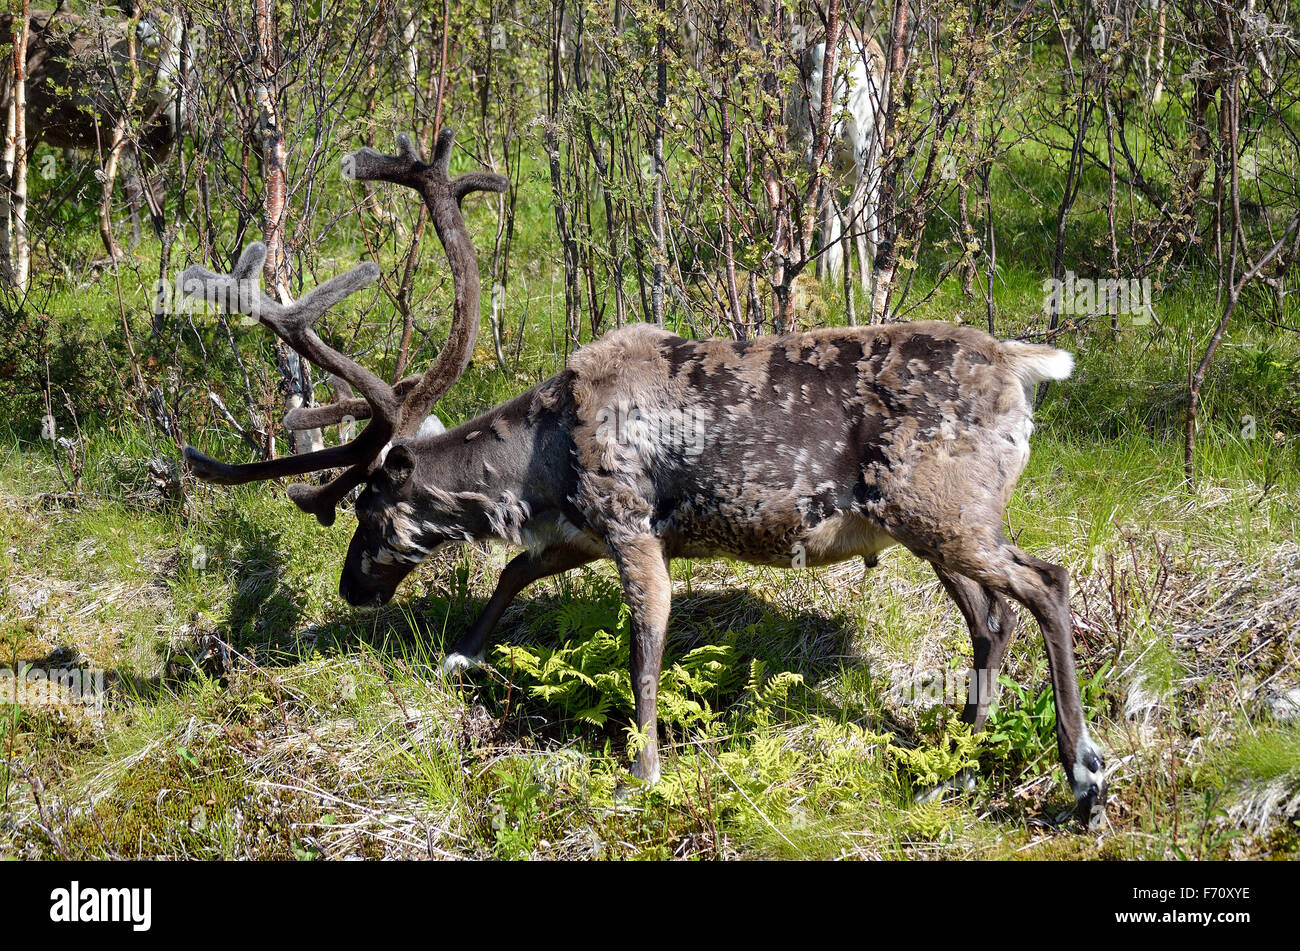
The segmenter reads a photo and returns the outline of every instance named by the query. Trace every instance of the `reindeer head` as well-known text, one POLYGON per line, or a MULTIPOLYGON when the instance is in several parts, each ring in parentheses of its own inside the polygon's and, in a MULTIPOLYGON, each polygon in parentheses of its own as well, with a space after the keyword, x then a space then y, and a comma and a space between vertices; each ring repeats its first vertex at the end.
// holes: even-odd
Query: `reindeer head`
POLYGON ((505 191, 508 180, 493 173, 473 172, 450 178, 449 165, 454 133, 447 128, 439 135, 432 163, 424 164, 407 136, 398 136, 398 154, 390 157, 366 148, 343 158, 343 173, 348 179, 388 181, 416 189, 423 198, 451 267, 455 298, 448 342, 426 373, 390 385, 323 341, 313 328, 329 307, 373 282, 379 273, 375 264, 365 263, 316 287, 293 304, 281 305, 258 288, 257 275, 265 260, 266 248, 257 243, 247 247, 230 275, 218 275, 196 265, 182 274, 185 294, 206 297, 228 311, 254 316, 308 361, 332 373, 345 396, 329 406, 295 409, 285 419, 287 429, 304 430, 356 420, 369 420, 364 430, 352 441, 329 449, 244 465, 227 465, 187 447, 185 457, 197 477, 212 483, 235 484, 346 467, 343 473, 323 485, 292 484, 287 492, 296 504, 327 526, 333 523, 337 504, 356 487, 365 484, 356 507, 359 526, 351 544, 340 583, 340 594, 354 606, 387 602, 402 579, 437 546, 453 539, 411 520, 416 494, 438 495, 438 486, 424 485, 417 472, 419 456, 412 450, 432 407, 467 367, 478 332, 480 288, 475 250, 459 208, 463 197, 473 191, 505 191))
POLYGON ((453 538, 439 522, 428 520, 420 503, 421 483, 417 476, 418 456, 407 444, 396 444, 389 449, 382 464, 373 472, 354 504, 358 525, 350 544, 340 580, 339 591, 342 598, 353 606, 379 606, 391 599, 401 581, 420 563, 453 538))

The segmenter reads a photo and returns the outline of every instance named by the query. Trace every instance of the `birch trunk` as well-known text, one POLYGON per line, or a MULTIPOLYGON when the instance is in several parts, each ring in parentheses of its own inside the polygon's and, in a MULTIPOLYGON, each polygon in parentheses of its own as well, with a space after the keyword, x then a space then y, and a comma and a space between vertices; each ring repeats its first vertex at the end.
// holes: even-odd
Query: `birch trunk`
POLYGON ((879 238, 877 244, 877 255, 872 271, 870 324, 882 323, 886 318, 897 265, 898 250, 896 244, 899 231, 899 204, 898 195, 901 173, 897 125, 904 91, 909 4, 901 0, 895 0, 890 31, 889 59, 887 65, 885 123, 882 155, 884 162, 878 201, 879 238))
POLYGON ((665 200, 664 114, 667 102, 667 64, 665 44, 666 30, 661 19, 666 15, 665 0, 659 0, 658 9, 661 21, 657 28, 656 50, 657 72, 653 150, 654 177, 651 220, 655 248, 651 297, 652 320, 658 326, 663 328, 665 321, 665 289, 667 254, 665 200))
POLYGON ((4 260, 0 262, 20 295, 26 291, 30 273, 30 251, 27 233, 27 174, 28 168, 26 122, 26 64, 30 22, 30 1, 23 0, 19 14, 14 19, 12 66, 12 88, 8 113, 4 157, 6 198, 4 212, 4 260))
POLYGON ((1155 76, 1155 81, 1152 94, 1152 101, 1157 104, 1161 102, 1163 96, 1164 86, 1166 35, 1166 4, 1162 1, 1158 7, 1158 30, 1156 43, 1155 76))
MULTIPOLYGON (((16 122, 14 96, 8 96, 3 150, 0 154, 0 280, 9 286, 13 281, 12 215, 13 211, 12 175, 16 151, 15 140, 16 122)), ((12 82, 12 62, 6 64, 6 83, 12 82)))
MULTIPOLYGON (((284 240, 287 211, 287 152, 282 128, 279 122, 277 94, 278 49, 272 0, 254 0, 254 14, 258 45, 257 80, 254 93, 261 124, 264 175, 263 220, 262 227, 267 253, 264 268, 264 282, 283 304, 291 303, 288 262, 284 240)), ((286 413, 311 403, 311 368, 296 352, 277 339, 276 356, 284 387, 284 408, 286 413)), ((321 430, 292 431, 289 436, 293 453, 306 453, 324 448, 321 430)))

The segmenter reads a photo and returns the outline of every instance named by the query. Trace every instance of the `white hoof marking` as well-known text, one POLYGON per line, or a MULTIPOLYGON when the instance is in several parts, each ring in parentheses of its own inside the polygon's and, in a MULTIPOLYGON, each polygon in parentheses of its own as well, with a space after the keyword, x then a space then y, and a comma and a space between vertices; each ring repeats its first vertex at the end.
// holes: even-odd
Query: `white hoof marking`
POLYGON ((442 670, 445 675, 449 675, 483 666, 483 656, 467 656, 457 652, 453 652, 444 659, 442 666, 442 670))
POLYGON ((1095 790, 1099 791, 1105 789, 1105 770, 1103 765, 1096 769, 1092 768, 1091 764, 1103 764, 1103 759, 1099 751, 1086 734, 1079 741, 1073 766, 1071 781, 1076 802, 1095 790))

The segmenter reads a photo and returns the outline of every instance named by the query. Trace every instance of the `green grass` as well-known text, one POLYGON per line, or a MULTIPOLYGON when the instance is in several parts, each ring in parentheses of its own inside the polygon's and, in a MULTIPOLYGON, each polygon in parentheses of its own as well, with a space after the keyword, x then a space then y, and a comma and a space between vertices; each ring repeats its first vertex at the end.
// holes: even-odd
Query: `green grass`
MULTIPOLYGON (((138 398, 122 315, 147 380, 175 410, 185 439, 223 458, 249 455, 207 401, 210 387, 243 419, 242 383, 223 332, 212 315, 170 316, 161 335, 150 330, 147 293, 159 263, 150 241, 117 276, 84 266, 100 254, 86 203, 68 202, 56 242, 38 252, 40 340, 7 338, 0 447, 0 661, 17 666, 67 658, 109 673, 105 708, 0 706, 0 857, 342 858, 348 857, 801 858, 1228 858, 1300 855, 1292 803, 1300 791, 1297 728, 1271 722, 1260 691, 1296 686, 1300 588, 1300 342, 1265 321, 1300 324, 1296 294, 1276 314, 1262 295, 1245 298, 1203 392, 1196 489, 1184 486, 1181 444, 1188 352, 1199 354, 1220 311, 1212 275, 1189 266, 1164 275, 1151 327, 1067 321, 1058 342, 1078 355, 1075 377, 1051 389, 1006 523, 1021 546, 1070 568, 1081 681, 1092 730, 1112 764, 1111 828, 1098 837, 1056 819, 1071 803, 1055 754, 1045 652, 1033 621, 1025 617, 1004 669, 1008 686, 983 738, 963 735, 956 706, 901 703, 894 690, 920 670, 962 670, 971 662, 967 632, 926 565, 895 549, 869 574, 859 564, 786 572, 722 562, 675 562, 663 784, 649 791, 628 787, 629 710, 617 580, 607 564, 537 584, 506 614, 488 670, 445 683, 438 662, 488 598, 507 552, 478 544, 440 555, 407 580, 394 604, 370 615, 349 609, 336 595, 350 519, 325 530, 291 506, 279 484, 217 489, 188 483, 184 500, 158 496, 143 462, 178 450, 138 398), (58 433, 77 440, 75 466, 42 437, 46 351, 58 433), (916 791, 975 763, 975 791, 917 804, 916 791)), ((449 424, 467 419, 558 370, 564 359, 562 280, 547 180, 539 157, 526 155, 505 313, 507 368, 498 367, 485 323, 471 368, 437 409, 449 424)), ((994 183, 999 249, 994 325, 1001 336, 1040 331, 1060 180, 1053 152, 1026 141, 998 165, 994 183)), ((1104 182, 1092 171, 1072 223, 1066 262, 1078 274, 1104 274, 1104 182)), ((390 304, 381 299, 348 302, 327 327, 345 341, 358 320, 374 367, 391 370, 390 304)), ((429 238, 415 288, 429 332, 414 360, 427 363, 446 333, 445 269, 429 238)), ((279 414, 269 342, 262 328, 234 327, 258 407, 279 414)), ((348 218, 307 255, 308 285, 363 257, 358 225, 348 218)), ((985 305, 950 280, 907 316, 985 325, 985 305)), ((953 252, 936 223, 919 257, 912 300, 923 298, 953 252)), ((812 305, 819 323, 844 320, 836 289, 816 288, 812 305)), ((490 210, 479 202, 468 213, 476 237, 491 233, 490 210)), ((380 247, 381 262, 392 266, 405 239, 393 232, 380 247)), ((409 229, 411 201, 389 195, 409 229)))
MULTIPOLYGON (((1267 650, 1279 617, 1226 644, 1181 645, 1177 637, 1250 573, 1244 592, 1296 584, 1276 555, 1295 550, 1295 488, 1286 481, 1257 504, 1259 483, 1240 484, 1246 445, 1204 438, 1205 490, 1193 497, 1181 488, 1176 450, 1140 432, 1100 444, 1047 423, 1008 516, 1023 545, 1071 566, 1089 718, 1117 768, 1111 832, 1100 841, 1053 823, 1069 796, 1054 755, 1042 644, 1029 621, 1007 664, 1013 688, 972 753, 982 766, 975 793, 919 806, 911 798, 923 780, 953 769, 955 707, 917 708, 891 701, 888 685, 912 664, 964 667, 970 652, 960 621, 921 562, 894 551, 866 578, 858 568, 781 572, 722 563, 679 563, 667 669, 707 659, 711 672, 693 696, 707 705, 669 718, 665 782, 655 790, 624 792, 630 706, 615 695, 600 719, 582 713, 590 703, 547 694, 518 659, 580 644, 620 623, 617 587, 607 565, 536 586, 505 619, 494 659, 492 669, 449 685, 436 674, 441 654, 488 594, 503 553, 473 545, 419 570, 393 607, 365 616, 343 607, 332 592, 349 528, 322 529, 296 512, 278 489, 193 490, 186 508, 160 509, 109 495, 40 503, 39 493, 61 489, 46 446, 11 451, 2 468, 8 604, 49 587, 48 598, 5 629, 10 655, 36 661, 66 640, 119 684, 101 717, 25 710, 4 725, 0 749, 13 748, 5 851, 23 855, 305 858, 429 854, 439 855, 708 857, 1127 856, 1287 854, 1295 845, 1275 832, 1222 836, 1233 798, 1294 774, 1295 732, 1236 722, 1228 698, 1247 667, 1288 678, 1286 653, 1267 650), (1135 682, 1155 700, 1142 722, 1124 715, 1135 682), (1192 738, 1204 729, 1235 757, 1211 759, 1192 738), (229 646, 225 665, 212 659, 212 643, 229 646), (40 781, 43 822, 30 791, 40 781), (1155 573, 1172 578, 1153 596, 1155 573), (163 809, 140 807, 162 795, 163 809)), ((84 481, 107 486, 122 448, 105 435, 87 457, 84 481)), ((601 653, 590 672, 626 677, 615 651, 601 653)), ((1243 596, 1227 628, 1255 607, 1243 596)))
POLYGON ((1300 773, 1300 728, 1293 725, 1247 733, 1228 749, 1220 759, 1224 777, 1230 780, 1256 780, 1265 782, 1293 777, 1300 773))

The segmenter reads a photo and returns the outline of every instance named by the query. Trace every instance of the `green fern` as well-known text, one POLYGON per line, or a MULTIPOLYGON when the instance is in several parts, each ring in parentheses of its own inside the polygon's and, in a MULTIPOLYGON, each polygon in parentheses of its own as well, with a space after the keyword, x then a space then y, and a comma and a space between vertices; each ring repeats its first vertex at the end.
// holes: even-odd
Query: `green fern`
MULTIPOLYGON (((600 727, 615 713, 630 716, 636 704, 627 663, 631 640, 631 613, 627 606, 596 602, 564 604, 545 619, 563 635, 570 635, 559 648, 499 644, 495 650, 502 666, 510 668, 527 693, 573 718, 600 727)), ((736 650, 733 644, 710 644, 696 648, 668 665, 661 675, 659 691, 659 715, 664 722, 686 729, 705 727, 719 717, 710 701, 735 690, 741 681, 736 650)), ((788 684, 783 680, 781 690, 788 691, 788 684)))
POLYGON ((911 748, 889 745, 888 753, 900 777, 916 788, 933 787, 953 779, 964 772, 978 770, 978 757, 984 741, 983 734, 973 734, 968 725, 950 720, 944 736, 939 742, 911 748))

